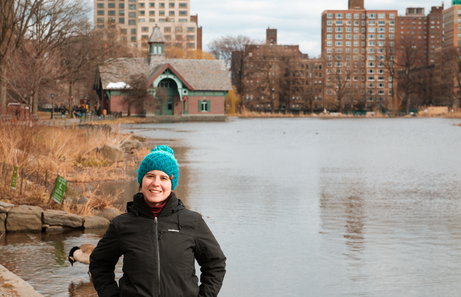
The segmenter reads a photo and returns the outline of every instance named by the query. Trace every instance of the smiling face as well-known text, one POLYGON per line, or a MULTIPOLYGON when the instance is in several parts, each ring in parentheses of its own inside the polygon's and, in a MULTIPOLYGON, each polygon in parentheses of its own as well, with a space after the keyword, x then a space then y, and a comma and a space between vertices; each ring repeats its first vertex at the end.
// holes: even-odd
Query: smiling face
POLYGON ((161 205, 169 196, 171 194, 172 184, 171 180, 165 172, 157 170, 153 170, 144 175, 142 182, 142 194, 143 192, 145 202, 151 207, 161 205))

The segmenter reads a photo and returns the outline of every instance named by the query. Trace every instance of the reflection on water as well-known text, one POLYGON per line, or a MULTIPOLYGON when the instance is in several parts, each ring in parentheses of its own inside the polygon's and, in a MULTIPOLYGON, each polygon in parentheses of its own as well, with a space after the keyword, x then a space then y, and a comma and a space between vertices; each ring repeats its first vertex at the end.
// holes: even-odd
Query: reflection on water
MULTIPOLYGON (((180 164, 180 179, 176 193, 190 209, 200 212, 218 240, 228 259, 226 278, 219 297, 290 296, 458 296, 461 289, 459 278, 461 271, 461 158, 461 128, 453 125, 458 120, 446 119, 239 119, 224 123, 190 123, 125 126, 125 130, 143 134, 173 147, 180 164)), ((37 290, 48 296, 93 296, 86 266, 79 264, 71 268, 65 257, 72 246, 84 243, 97 243, 104 230, 97 232, 78 231, 59 234, 8 234, 0 239, 0 263, 30 282, 37 290)), ((114 183, 107 186, 108 191, 125 188, 124 202, 129 201, 137 190, 136 180, 131 183, 114 183)), ((120 260, 116 275, 121 276, 120 260)))
POLYGON ((95 292, 93 284, 91 281, 87 281, 83 280, 79 281, 78 280, 76 281, 72 281, 69 286, 68 292, 70 297, 81 297, 83 296, 88 297, 92 296, 96 297, 99 295, 95 292))
MULTIPOLYGON (((98 230, 73 231, 50 234, 45 233, 25 234, 6 233, 0 240, 0 263, 8 269, 30 283, 34 288, 45 296, 96 296, 88 275, 88 266, 80 263, 74 263, 73 268, 67 260, 68 253, 73 246, 78 246, 84 243, 96 244, 105 231, 104 229, 96 229, 98 230)), ((116 270, 116 276, 121 277, 120 260, 116 270)))

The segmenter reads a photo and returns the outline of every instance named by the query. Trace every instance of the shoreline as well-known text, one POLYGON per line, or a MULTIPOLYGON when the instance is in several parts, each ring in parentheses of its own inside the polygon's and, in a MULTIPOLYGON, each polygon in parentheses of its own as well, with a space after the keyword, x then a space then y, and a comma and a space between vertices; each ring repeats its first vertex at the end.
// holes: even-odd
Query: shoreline
POLYGON ((37 292, 31 285, 15 274, 10 271, 0 264, 0 296, 5 297, 27 296, 30 297, 43 297, 43 295, 37 292))

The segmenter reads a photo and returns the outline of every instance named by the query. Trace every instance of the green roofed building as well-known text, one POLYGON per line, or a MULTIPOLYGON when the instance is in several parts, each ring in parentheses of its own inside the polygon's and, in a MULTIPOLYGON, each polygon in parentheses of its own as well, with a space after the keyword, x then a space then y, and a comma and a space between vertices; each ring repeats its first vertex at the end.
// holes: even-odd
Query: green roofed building
POLYGON ((452 0, 452 5, 461 5, 461 0, 452 0))
POLYGON ((99 96, 101 108, 106 110, 110 113, 121 113, 125 115, 148 117, 167 116, 180 116, 183 120, 194 119, 225 120, 225 99, 232 86, 229 72, 227 66, 223 60, 174 59, 166 58, 164 53, 165 39, 157 25, 148 41, 149 55, 145 58, 124 58, 110 59, 103 65, 99 67, 97 81, 95 85, 95 89, 99 96), (128 101, 134 92, 131 86, 130 78, 141 74, 146 78, 145 87, 150 96, 144 100, 129 105, 128 101))

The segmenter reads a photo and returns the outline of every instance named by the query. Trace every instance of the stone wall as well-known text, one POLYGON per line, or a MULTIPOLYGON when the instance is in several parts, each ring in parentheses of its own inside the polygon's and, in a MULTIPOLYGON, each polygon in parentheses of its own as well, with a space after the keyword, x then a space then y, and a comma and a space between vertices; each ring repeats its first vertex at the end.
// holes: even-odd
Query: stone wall
POLYGON ((120 211, 113 209, 106 209, 99 211, 98 216, 91 216, 85 217, 73 214, 60 210, 43 210, 41 207, 24 205, 18 206, 8 203, 0 202, 0 233, 5 232, 58 232, 70 229, 76 229, 107 228, 111 220, 116 216, 120 214, 120 211))

